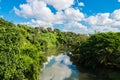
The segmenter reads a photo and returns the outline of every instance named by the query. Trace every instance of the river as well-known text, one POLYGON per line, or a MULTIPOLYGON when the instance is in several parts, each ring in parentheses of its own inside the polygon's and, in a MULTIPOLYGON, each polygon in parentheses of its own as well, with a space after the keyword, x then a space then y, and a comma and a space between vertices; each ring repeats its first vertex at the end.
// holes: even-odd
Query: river
POLYGON ((61 54, 57 56, 54 56, 48 57, 48 61, 44 66, 43 70, 40 76, 40 80, 79 80, 78 73, 78 71, 75 65, 71 64, 73 63, 71 62, 69 57, 65 54, 61 54))
MULTIPOLYGON (((85 69, 81 67, 79 67, 79 71, 76 66, 72 64, 71 60, 70 62, 70 57, 65 54, 67 53, 62 53, 56 56, 52 56, 48 57, 48 63, 47 61, 44 65, 44 67, 40 75, 40 80, 112 80, 110 79, 105 77, 105 74, 101 75, 98 75, 98 73, 96 74, 97 73, 93 73, 94 71, 91 73, 91 70, 85 69)), ((119 80, 119 77, 118 79, 116 75, 115 77, 113 76, 112 76, 113 78, 113 80, 119 80)), ((113 75, 112 72, 108 73, 112 75, 113 75)), ((115 72, 114 73, 115 75, 115 72)))

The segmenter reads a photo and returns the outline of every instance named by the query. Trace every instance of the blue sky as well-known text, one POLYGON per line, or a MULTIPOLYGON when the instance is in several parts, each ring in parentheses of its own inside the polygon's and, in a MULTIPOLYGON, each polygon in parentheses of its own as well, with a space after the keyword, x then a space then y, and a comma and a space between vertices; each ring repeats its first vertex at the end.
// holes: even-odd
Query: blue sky
POLYGON ((17 24, 21 23, 23 24, 27 24, 31 26, 40 26, 49 27, 58 28, 65 31, 72 31, 78 33, 90 33, 95 31, 99 31, 103 32, 108 31, 120 31, 120 0, 0 0, 0 16, 9 21, 13 22, 17 24))

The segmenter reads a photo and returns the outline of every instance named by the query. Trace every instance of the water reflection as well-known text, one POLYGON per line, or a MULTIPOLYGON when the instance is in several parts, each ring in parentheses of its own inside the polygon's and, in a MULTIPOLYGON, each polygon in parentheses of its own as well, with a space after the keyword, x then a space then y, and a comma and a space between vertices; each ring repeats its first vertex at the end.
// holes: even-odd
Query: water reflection
POLYGON ((45 66, 43 70, 43 71, 40 76, 40 80, 79 80, 78 77, 78 71, 75 66, 74 66, 70 60, 70 58, 66 55, 62 54, 57 56, 52 56, 47 59, 49 60, 47 64, 45 64, 45 66))

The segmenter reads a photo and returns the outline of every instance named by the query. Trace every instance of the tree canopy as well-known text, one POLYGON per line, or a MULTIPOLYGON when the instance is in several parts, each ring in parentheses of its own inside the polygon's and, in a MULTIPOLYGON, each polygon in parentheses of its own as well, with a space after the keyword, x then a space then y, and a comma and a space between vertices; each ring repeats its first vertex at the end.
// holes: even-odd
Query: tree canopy
POLYGON ((94 68, 97 66, 103 65, 107 66, 108 65, 119 66, 120 64, 120 34, 118 33, 112 32, 108 32, 106 33, 98 33, 91 36, 88 40, 83 43, 82 44, 80 47, 80 63, 84 64, 86 66, 90 66, 94 68))

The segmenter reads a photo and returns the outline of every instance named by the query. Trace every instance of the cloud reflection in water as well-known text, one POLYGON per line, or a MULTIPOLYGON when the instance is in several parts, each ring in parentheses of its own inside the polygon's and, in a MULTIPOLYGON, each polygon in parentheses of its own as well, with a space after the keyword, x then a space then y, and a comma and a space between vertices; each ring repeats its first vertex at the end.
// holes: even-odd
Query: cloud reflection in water
POLYGON ((73 63, 71 62, 69 57, 66 55, 62 54, 57 56, 52 56, 52 57, 47 60, 49 60, 47 64, 45 64, 45 69, 44 67, 43 71, 40 76, 40 80, 78 80, 78 72, 75 66, 71 64, 73 63))

